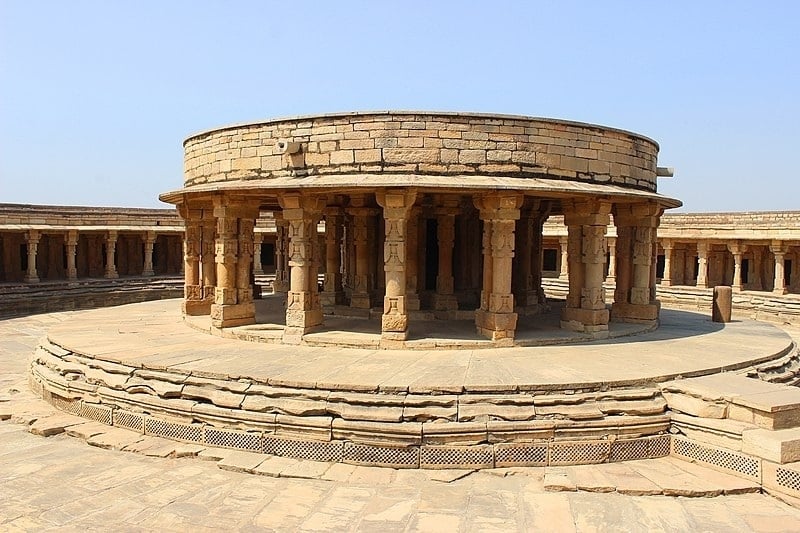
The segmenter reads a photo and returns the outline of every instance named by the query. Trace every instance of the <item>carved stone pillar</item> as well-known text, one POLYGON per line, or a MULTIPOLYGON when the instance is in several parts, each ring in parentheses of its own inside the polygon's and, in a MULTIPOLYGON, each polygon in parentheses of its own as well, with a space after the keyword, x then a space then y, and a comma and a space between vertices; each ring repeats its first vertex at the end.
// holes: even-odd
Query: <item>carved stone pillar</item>
POLYGON ((661 282, 661 286, 672 286, 672 254, 674 247, 674 243, 667 239, 663 239, 661 244, 664 251, 664 271, 661 282))
POLYGON ((255 307, 253 302, 250 276, 253 248, 253 232, 255 221, 258 216, 258 207, 224 196, 215 196, 214 201, 214 213, 217 223, 215 250, 216 276, 215 299, 210 311, 212 326, 217 328, 232 327, 255 323, 255 307))
POLYGON ((369 218, 377 214, 377 209, 364 207, 364 196, 354 196, 350 199, 353 206, 346 210, 353 218, 352 229, 355 263, 355 269, 353 277, 353 289, 350 298, 350 307, 361 309, 370 309, 371 305, 370 296, 370 283, 369 278, 370 266, 369 255, 368 226, 369 218))
POLYGON ((406 308, 409 311, 416 311, 420 310, 420 301, 418 291, 418 264, 419 252, 418 248, 419 244, 419 222, 420 208, 413 206, 410 210, 406 225, 406 298, 405 296, 406 308))
POLYGON ((774 271, 773 294, 786 294, 785 280, 784 263, 786 252, 787 252, 785 244, 781 241, 775 240, 770 245, 770 250, 774 256, 774 271))
POLYGON ((341 263, 342 264, 341 251, 343 228, 343 215, 341 207, 330 207, 325 209, 325 258, 326 264, 321 301, 324 309, 332 311, 335 305, 343 303, 341 263))
POLYGON ((617 237, 607 237, 608 259, 609 263, 608 266, 608 270, 606 278, 606 283, 611 284, 616 284, 616 249, 617 237))
POLYGON ((382 318, 382 333, 381 344, 383 348, 400 347, 408 335, 408 310, 406 304, 406 287, 407 273, 406 256, 407 244, 406 239, 408 218, 416 197, 416 191, 412 189, 389 189, 376 192, 376 200, 383 209, 385 223, 384 258, 385 284, 384 307, 382 318))
POLYGON ((561 328, 590 333, 598 336, 607 335, 609 315, 605 305, 603 282, 605 277, 605 264, 607 257, 605 234, 610 218, 611 203, 599 200, 564 202, 565 222, 568 228, 569 274, 569 291, 566 304, 561 317, 561 328))
POLYGON ((617 272, 615 300, 612 306, 612 314, 615 319, 626 322, 653 322, 657 320, 660 306, 655 297, 655 279, 656 233, 662 210, 656 203, 637 204, 617 206, 614 218, 617 229, 617 272))
POLYGON ((699 288, 707 288, 708 270, 708 243, 701 241, 697 242, 698 266, 698 271, 696 285, 699 288))
POLYGON ((732 255, 734 260, 733 270, 732 289, 734 291, 742 291, 742 256, 745 250, 743 245, 738 242, 733 243, 729 243, 728 248, 732 255))
POLYGON ((216 277, 216 233, 217 223, 212 209, 207 208, 202 210, 201 221, 201 280, 200 282, 202 290, 201 295, 201 302, 193 310, 199 314, 210 314, 212 305, 215 299, 216 277))
POLYGON ((73 280, 77 279, 77 271, 76 260, 77 254, 78 234, 78 230, 71 230, 67 232, 65 241, 66 249, 66 256, 67 262, 66 275, 68 280, 73 280))
POLYGON ((515 250, 514 292, 517 311, 527 315, 534 315, 546 308, 546 299, 542 285, 542 262, 543 258, 542 237, 544 223, 549 215, 550 206, 548 202, 539 200, 528 201, 521 211, 521 215, 516 227, 515 235, 516 239, 515 250))
POLYGON ((763 254, 760 246, 753 247, 753 261, 748 273, 748 280, 751 290, 763 291, 763 286, 762 276, 763 268, 763 254))
POLYGON ((263 275, 264 273, 263 266, 261 260, 262 251, 263 233, 259 232, 254 232, 253 243, 253 273, 256 275, 263 275))
POLYGON ((116 269, 115 256, 116 244, 118 235, 116 230, 111 230, 107 232, 106 239, 106 261, 104 277, 108 279, 114 279, 119 277, 116 269))
POLYGON ((569 262, 568 241, 569 240, 568 236, 560 236, 559 239, 559 245, 561 254, 560 269, 558 279, 563 280, 569 280, 568 269, 569 262))
POLYGON ((191 209, 186 206, 180 206, 179 211, 184 221, 185 232, 184 241, 184 292, 183 311, 185 315, 193 315, 206 314, 202 304, 202 289, 200 279, 200 261, 202 230, 201 220, 203 212, 199 209, 191 209))
POLYGON ((289 289, 288 256, 288 223, 280 212, 275 212, 274 216, 276 227, 276 264, 275 279, 273 285, 273 289, 275 293, 287 293, 289 289))
POLYGON ((38 246, 41 236, 38 230, 30 230, 25 234, 27 257, 27 270, 23 280, 27 283, 35 283, 40 281, 37 269, 37 262, 38 246))
POLYGON ((480 309, 476 310, 475 320, 478 333, 491 339, 499 345, 512 345, 518 316, 514 311, 514 298, 511 291, 512 269, 515 241, 514 233, 516 221, 519 217, 523 198, 520 194, 501 192, 475 197, 475 205, 480 211, 480 216, 484 223, 484 275, 480 309))
POLYGON ((153 251, 156 238, 156 233, 153 231, 148 231, 143 234, 144 252, 143 263, 142 276, 154 276, 153 261, 153 251))
POLYGON ((436 311, 443 311, 446 318, 448 311, 455 311, 459 307, 454 292, 453 259, 453 253, 455 237, 455 218, 457 214, 458 198, 447 198, 442 201, 443 205, 435 209, 437 220, 438 264, 438 270, 436 280, 436 291, 433 297, 433 306, 436 311))
POLYGON ((317 228, 326 200, 320 197, 304 196, 299 193, 288 193, 278 197, 283 211, 283 218, 288 223, 289 245, 288 254, 291 271, 289 291, 287 295, 286 322, 282 342, 293 344, 300 344, 303 335, 321 326, 323 322, 323 315, 316 276, 316 259, 314 255, 318 241, 317 228))

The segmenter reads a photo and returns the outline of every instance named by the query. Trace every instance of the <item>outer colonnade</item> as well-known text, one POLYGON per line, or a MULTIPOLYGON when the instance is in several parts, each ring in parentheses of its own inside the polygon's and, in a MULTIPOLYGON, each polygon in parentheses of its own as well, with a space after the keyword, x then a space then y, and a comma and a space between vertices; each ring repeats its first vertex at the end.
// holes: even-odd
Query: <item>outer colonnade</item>
MULTIPOLYGON (((543 226, 555 204, 564 212, 569 237, 567 250, 569 293, 562 315, 562 327, 600 337, 607 334, 610 317, 621 321, 656 322, 659 308, 655 295, 655 231, 663 209, 653 202, 621 203, 595 199, 562 201, 529 197, 514 191, 488 191, 471 194, 423 193, 412 187, 393 187, 370 194, 314 194, 289 190, 261 202, 280 204, 271 213, 277 225, 275 291, 286 294, 286 318, 283 341, 295 344, 324 324, 324 314, 368 317, 372 308, 381 308, 382 347, 402 346, 414 319, 438 318, 451 319, 473 316, 477 332, 501 346, 513 344, 519 315, 535 315, 547 307, 542 287, 543 226), (617 285, 610 316, 603 285, 608 270, 606 230, 613 212, 617 229, 615 265, 617 285), (377 262, 370 257, 378 249, 377 262)), ((221 193, 194 205, 187 202, 180 211, 185 223, 185 314, 210 315, 213 327, 222 328, 252 324, 256 322, 252 291, 255 247, 260 235, 254 232, 260 202, 221 193)))

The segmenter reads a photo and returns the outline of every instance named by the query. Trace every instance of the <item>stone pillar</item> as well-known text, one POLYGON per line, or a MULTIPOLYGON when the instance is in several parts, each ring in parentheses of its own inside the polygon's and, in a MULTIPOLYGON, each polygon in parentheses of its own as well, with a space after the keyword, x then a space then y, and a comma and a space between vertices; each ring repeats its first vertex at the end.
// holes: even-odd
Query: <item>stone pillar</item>
POLYGON ((616 266, 617 262, 616 257, 616 251, 617 237, 607 237, 608 259, 609 263, 608 266, 608 270, 605 282, 609 284, 616 284, 616 266))
POLYGON ((448 316, 448 311, 455 311, 459 307, 454 293, 453 254, 455 235, 455 218, 458 211, 458 198, 446 198, 441 202, 441 206, 436 208, 434 212, 437 218, 438 264, 438 269, 436 281, 436 291, 433 297, 433 306, 436 311, 440 311, 445 313, 437 313, 443 318, 448 316))
POLYGON ((197 315, 206 314, 202 301, 203 297, 200 276, 200 263, 202 228, 201 221, 203 212, 199 209, 191 209, 187 206, 183 205, 178 209, 184 221, 184 289, 183 314, 188 315, 197 315))
POLYGON ((544 223, 549 215, 549 202, 539 200, 527 201, 520 215, 515 234, 514 294, 518 312, 528 315, 533 315, 537 314, 546 307, 546 299, 542 285, 542 235, 544 223))
POLYGON ((612 306, 612 314, 615 319, 625 322, 653 323, 658 320, 660 306, 655 296, 656 229, 659 223, 662 210, 657 204, 651 203, 617 206, 614 218, 617 229, 617 283, 615 293, 615 300, 612 306))
POLYGON ((701 241, 697 242, 698 264, 698 272, 696 284, 697 288, 707 288, 708 272, 708 243, 701 241))
POLYGON ((609 314, 605 304, 603 282, 605 278, 604 268, 607 257, 605 233, 610 220, 611 203, 599 200, 564 202, 565 222, 568 228, 569 278, 569 291, 566 304, 561 316, 561 328, 590 333, 598 337, 607 335, 609 314))
POLYGON ((475 205, 480 211, 480 216, 484 223, 483 245, 484 249, 484 275, 480 309, 476 310, 475 320, 478 333, 491 339, 499 345, 512 345, 516 327, 517 315, 514 311, 514 298, 511 291, 512 269, 515 241, 514 233, 516 220, 519 218, 523 197, 519 194, 508 192, 497 192, 475 198, 475 205))
POLYGON ((114 279, 119 277, 116 269, 115 260, 115 254, 117 238, 118 236, 117 231, 113 230, 108 230, 106 237, 106 261, 104 277, 110 279, 114 279))
POLYGON ((258 205, 249 205, 222 195, 214 196, 214 216, 217 222, 215 249, 216 281, 214 302, 210 309, 212 326, 216 328, 233 327, 255 323, 255 307, 253 301, 250 276, 253 247, 253 231, 258 212, 258 205))
POLYGON ((674 247, 674 243, 668 239, 663 239, 661 244, 664 251, 664 271, 661 282, 661 286, 672 286, 672 254, 674 247))
POLYGON ((753 260, 748 273, 748 281, 752 290, 763 291, 763 286, 762 276, 763 266, 762 262, 763 254, 760 246, 752 247, 753 251, 753 260))
POLYGON ((27 283, 35 283, 40 281, 37 270, 37 262, 38 246, 41 236, 40 232, 37 230, 30 230, 25 234, 27 257, 27 270, 24 277, 24 281, 27 283))
POLYGON ((771 242, 770 249, 774 256, 774 273, 773 294, 786 294, 784 266, 784 262, 786 253, 787 252, 785 244, 781 241, 776 240, 771 242))
POLYGON ((568 243, 569 239, 568 236, 560 236, 559 239, 559 245, 561 254, 560 271, 558 279, 563 280, 568 280, 569 278, 568 270, 569 260, 568 243))
POLYGON ((418 273, 419 269, 418 264, 419 252, 418 248, 419 242, 419 222, 420 208, 413 206, 410 210, 406 225, 406 294, 405 301, 407 311, 416 311, 420 310, 420 301, 418 291, 418 273))
POLYGON ((273 285, 273 289, 275 293, 287 293, 289 289, 288 256, 288 223, 280 212, 275 212, 274 216, 276 227, 276 264, 275 279, 273 285))
POLYGON ((406 239, 408 218, 416 197, 416 191, 412 189, 389 189, 376 192, 376 200, 383 209, 385 223, 384 260, 385 283, 384 306, 382 318, 382 329, 381 346, 385 348, 401 347, 408 334, 408 310, 406 304, 406 287, 407 273, 406 256, 407 244, 406 239))
POLYGON ((370 290, 369 275, 370 270, 368 232, 368 219, 378 213, 374 208, 364 207, 364 196, 352 196, 351 201, 352 206, 346 210, 353 218, 353 240, 355 260, 355 269, 353 277, 353 289, 350 298, 350 307, 361 309, 370 309, 371 305, 369 290, 370 290))
POLYGON ((68 280, 73 280, 77 279, 77 269, 76 262, 77 254, 78 234, 78 230, 71 230, 66 233, 65 246, 66 244, 66 256, 67 262, 66 275, 68 280))
POLYGON ((323 308, 331 312, 336 305, 343 302, 341 263, 342 263, 341 251, 343 228, 343 215, 341 207, 330 207, 325 209, 325 256, 326 264, 321 301, 323 308))
POLYGON ((732 284, 732 290, 737 292, 742 290, 742 256, 745 250, 744 246, 739 241, 734 243, 729 243, 728 248, 732 255, 734 260, 734 266, 732 284))
POLYGON ((144 250, 142 276, 154 276, 153 261, 153 254, 154 244, 156 240, 156 233, 153 231, 148 231, 143 234, 144 250))
POLYGON ((282 342, 293 344, 300 344, 303 335, 321 326, 323 322, 323 316, 316 276, 316 259, 314 255, 318 240, 317 226, 325 204, 325 198, 302 195, 298 193, 287 193, 278 197, 283 211, 283 218, 288 223, 289 245, 288 251, 289 265, 291 270, 289 291, 287 295, 286 322, 282 342))
POLYGON ((262 247, 263 237, 263 233, 259 232, 254 232, 253 243, 253 273, 256 275, 264 275, 263 266, 261 261, 262 247))
POLYGON ((214 214, 213 209, 203 208, 201 218, 201 278, 200 282, 202 290, 202 300, 194 310, 199 314, 210 314, 212 305, 215 299, 216 277, 216 230, 217 224, 214 214))

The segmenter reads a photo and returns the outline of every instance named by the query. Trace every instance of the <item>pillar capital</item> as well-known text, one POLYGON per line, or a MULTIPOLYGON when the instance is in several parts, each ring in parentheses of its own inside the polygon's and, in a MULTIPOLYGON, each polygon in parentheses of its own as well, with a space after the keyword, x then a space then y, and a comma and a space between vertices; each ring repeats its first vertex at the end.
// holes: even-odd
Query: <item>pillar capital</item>
POLYGON ((607 226, 610 221, 610 216, 612 205, 610 201, 595 198, 584 200, 570 200, 562 203, 564 211, 564 221, 567 226, 578 225, 607 226))
POLYGON ((524 197, 522 194, 510 192, 498 191, 500 192, 488 193, 474 197, 474 205, 480 212, 480 218, 483 220, 517 220, 520 216, 520 209, 523 203, 524 197))
POLYGON ((785 242, 780 240, 774 240, 770 242, 769 247, 770 251, 775 255, 779 255, 784 256, 787 252, 787 246, 785 242))
MULTIPOLYGON (((413 206, 417 197, 417 193, 416 189, 410 188, 392 189, 380 190, 375 193, 376 202, 382 207, 386 218, 406 218, 410 210, 413 206)), ((364 208, 354 208, 357 209, 366 209, 364 208)))

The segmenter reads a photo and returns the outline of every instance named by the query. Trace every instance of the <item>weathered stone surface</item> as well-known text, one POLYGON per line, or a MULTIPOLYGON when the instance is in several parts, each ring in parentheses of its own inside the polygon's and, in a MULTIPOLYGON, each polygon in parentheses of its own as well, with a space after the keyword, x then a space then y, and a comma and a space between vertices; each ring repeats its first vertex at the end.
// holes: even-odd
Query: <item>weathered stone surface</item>
POLYGON ((750 429, 742 431, 742 453, 752 455, 780 464, 800 461, 800 427, 790 429, 773 430, 761 429, 750 429))

